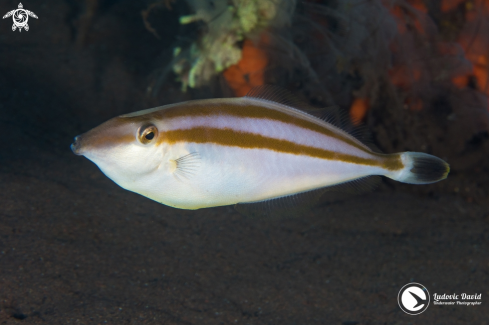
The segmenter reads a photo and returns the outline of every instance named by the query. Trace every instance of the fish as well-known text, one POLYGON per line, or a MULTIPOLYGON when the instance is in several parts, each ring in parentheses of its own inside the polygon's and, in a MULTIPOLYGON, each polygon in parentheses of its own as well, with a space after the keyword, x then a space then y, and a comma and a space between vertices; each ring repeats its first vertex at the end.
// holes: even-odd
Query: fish
POLYGON ((372 149, 351 132, 347 132, 332 112, 324 118, 318 117, 314 108, 304 103, 283 89, 268 85, 253 88, 245 97, 195 100, 161 106, 115 117, 76 138, 70 149, 77 155, 82 155, 96 164, 105 175, 121 187, 171 207, 192 210, 211 207, 233 205, 243 214, 253 216, 270 216, 276 211, 296 213, 294 208, 315 204, 329 193, 340 193, 370 186, 380 175, 400 182, 414 184, 429 184, 445 179, 450 171, 449 165, 439 157, 419 152, 407 152, 384 154, 372 149))

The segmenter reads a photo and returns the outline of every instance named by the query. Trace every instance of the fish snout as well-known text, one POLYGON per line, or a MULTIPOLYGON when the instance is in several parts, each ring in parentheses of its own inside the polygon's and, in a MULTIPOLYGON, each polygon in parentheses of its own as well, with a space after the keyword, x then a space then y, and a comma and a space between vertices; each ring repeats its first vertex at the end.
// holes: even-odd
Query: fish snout
POLYGON ((81 135, 74 137, 74 141, 71 145, 71 150, 72 150, 74 154, 78 155, 82 155, 81 150, 82 147, 81 142, 81 135))

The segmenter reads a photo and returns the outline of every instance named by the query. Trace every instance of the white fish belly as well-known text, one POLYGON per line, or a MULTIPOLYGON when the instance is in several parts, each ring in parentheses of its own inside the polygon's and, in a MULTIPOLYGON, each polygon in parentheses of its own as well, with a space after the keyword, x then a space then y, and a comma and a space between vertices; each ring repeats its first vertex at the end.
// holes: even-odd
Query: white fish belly
POLYGON ((199 152, 201 161, 199 170, 188 179, 175 179, 171 192, 171 196, 165 195, 166 204, 177 207, 189 209, 195 209, 204 207, 228 205, 245 202, 260 201, 277 197, 289 195, 337 184, 369 175, 380 175, 386 173, 382 168, 311 157, 310 156, 289 154, 265 149, 245 149, 237 147, 229 147, 206 143, 208 144, 187 144, 185 150, 189 152, 199 152))

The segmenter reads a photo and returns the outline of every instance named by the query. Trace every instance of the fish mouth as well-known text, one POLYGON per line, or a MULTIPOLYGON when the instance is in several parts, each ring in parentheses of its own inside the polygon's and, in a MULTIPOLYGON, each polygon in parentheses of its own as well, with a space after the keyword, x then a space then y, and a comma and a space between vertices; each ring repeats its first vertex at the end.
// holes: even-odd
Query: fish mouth
POLYGON ((83 155, 81 152, 81 136, 79 135, 74 138, 74 142, 70 146, 73 153, 79 156, 83 155))

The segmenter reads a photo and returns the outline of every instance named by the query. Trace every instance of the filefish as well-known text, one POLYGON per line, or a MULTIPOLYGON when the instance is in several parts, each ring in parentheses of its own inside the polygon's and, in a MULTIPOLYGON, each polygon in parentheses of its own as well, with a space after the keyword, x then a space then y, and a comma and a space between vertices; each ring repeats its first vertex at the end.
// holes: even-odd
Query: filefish
POLYGON ((280 206, 286 210, 304 202, 313 203, 330 190, 359 187, 374 175, 384 176, 403 183, 424 184, 436 182, 446 178, 449 172, 449 165, 441 159, 425 153, 411 152, 384 154, 376 152, 349 133, 334 125, 334 118, 321 119, 310 113, 312 109, 280 88, 269 86, 261 86, 253 89, 244 97, 215 99, 195 100, 144 110, 116 117, 75 138, 71 148, 75 154, 84 156, 96 164, 105 175, 124 189, 135 192, 168 206, 184 209, 196 209, 219 206, 232 205, 251 215, 268 215, 274 206, 280 206))

